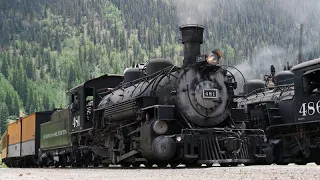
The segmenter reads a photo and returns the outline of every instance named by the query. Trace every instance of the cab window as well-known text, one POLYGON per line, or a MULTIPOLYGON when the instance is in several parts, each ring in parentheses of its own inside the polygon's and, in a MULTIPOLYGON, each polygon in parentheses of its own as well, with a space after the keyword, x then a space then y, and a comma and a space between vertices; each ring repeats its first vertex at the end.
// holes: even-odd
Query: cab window
POLYGON ((311 94, 320 93, 320 69, 316 69, 305 73, 303 77, 303 81, 304 91, 306 94, 311 94))

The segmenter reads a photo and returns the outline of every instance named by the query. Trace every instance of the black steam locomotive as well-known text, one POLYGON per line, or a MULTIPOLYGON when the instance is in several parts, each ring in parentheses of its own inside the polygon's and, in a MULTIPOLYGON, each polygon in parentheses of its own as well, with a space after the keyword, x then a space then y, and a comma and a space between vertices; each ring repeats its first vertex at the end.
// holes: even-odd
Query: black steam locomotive
POLYGON ((290 163, 295 163, 301 165, 311 162, 320 163, 319 151, 320 145, 320 71, 320 59, 317 59, 295 65, 290 71, 290 67, 275 74, 275 69, 271 65, 271 75, 265 76, 265 81, 259 80, 252 80, 247 82, 244 86, 244 98, 238 99, 240 107, 245 107, 248 119, 247 125, 251 128, 260 128, 265 130, 269 142, 264 145, 264 152, 266 155, 265 163, 269 164, 274 163, 284 165, 290 163))
MULTIPOLYGON (((228 166, 251 162, 262 155, 258 148, 260 143, 264 141, 264 133, 260 130, 252 130, 238 129, 243 123, 243 109, 237 108, 237 104, 233 103, 234 90, 236 86, 235 79, 224 69, 218 64, 221 57, 220 51, 216 50, 207 55, 200 55, 200 46, 203 42, 203 27, 198 25, 189 25, 180 27, 182 34, 182 42, 184 46, 184 63, 182 68, 174 66, 171 61, 164 59, 157 59, 151 60, 142 68, 130 68, 125 70, 123 83, 118 87, 111 89, 99 90, 98 93, 102 99, 94 102, 93 112, 94 116, 92 126, 72 126, 72 132, 79 132, 73 142, 78 142, 77 147, 89 146, 88 141, 96 146, 89 150, 100 157, 105 164, 120 164, 125 167, 130 165, 137 166, 144 164, 149 167, 156 163, 159 168, 169 164, 174 167, 181 163, 188 165, 203 164, 211 165, 217 163, 228 166), (87 130, 91 127, 95 130, 87 130)), ((71 118, 78 116, 76 111, 71 118)))
POLYGON ((51 126, 45 129, 41 127, 40 148, 37 152, 37 164, 46 166, 50 165, 61 166, 71 165, 78 166, 119 164, 123 167, 139 167, 141 163, 150 168, 154 163, 159 167, 164 167, 170 164, 172 168, 182 163, 188 166, 198 166, 202 164, 210 166, 214 163, 219 163, 224 166, 233 166, 242 163, 254 163, 257 158, 265 157, 260 146, 266 139, 264 132, 258 129, 250 130, 244 128, 244 108, 238 108, 234 100, 234 89, 238 86, 233 75, 218 64, 222 55, 220 51, 215 50, 205 55, 200 55, 200 46, 203 42, 203 35, 204 27, 197 25, 188 25, 179 27, 182 33, 182 42, 184 46, 184 62, 183 67, 177 67, 170 61, 166 59, 154 59, 140 67, 126 69, 123 77, 118 75, 106 75, 86 82, 70 90, 70 98, 72 103, 68 109, 56 111, 51 118, 52 123, 61 124, 57 126, 51 126), (58 127, 57 132, 49 133, 54 127, 58 127), (61 142, 65 143, 58 146, 50 146, 61 142), (65 130, 63 129, 65 125, 69 127, 65 130), (58 140, 63 135, 64 139, 58 140))

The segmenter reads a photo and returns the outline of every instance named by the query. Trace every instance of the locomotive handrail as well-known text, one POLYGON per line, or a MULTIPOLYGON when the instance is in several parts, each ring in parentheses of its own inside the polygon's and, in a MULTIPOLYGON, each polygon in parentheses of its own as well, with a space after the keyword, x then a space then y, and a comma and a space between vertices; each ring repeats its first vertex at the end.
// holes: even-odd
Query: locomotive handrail
MULTIPOLYGON (((245 77, 244 76, 240 70, 235 67, 227 65, 222 65, 220 66, 230 67, 236 69, 241 75, 244 81, 245 84, 246 82, 245 77)), ((233 77, 234 77, 232 73, 228 70, 227 71, 231 73, 233 77)))
MULTIPOLYGON (((256 92, 260 90, 267 90, 266 89, 270 90, 278 88, 286 87, 290 87, 294 86, 294 84, 290 84, 288 85, 283 85, 275 86, 271 88, 270 87, 260 88, 253 91, 247 94, 242 95, 246 97, 247 97, 254 94, 258 94, 256 92)), ((258 93, 265 93, 263 91, 261 92, 258 93)))
MULTIPOLYGON (((294 86, 293 82, 292 84, 279 85, 277 86, 271 87, 267 87, 255 89, 255 90, 247 94, 243 94, 244 97, 241 98, 247 97, 250 96, 254 94, 257 94, 257 91, 262 90, 267 90, 265 89, 271 90, 284 87, 286 88, 294 86)), ((285 81, 292 80, 295 78, 289 78, 291 79, 286 79, 278 82, 283 82, 285 81)), ((259 93, 261 93, 265 92, 263 91, 261 92, 259 93)))
POLYGON ((260 129, 241 129, 225 128, 200 128, 202 129, 198 128, 200 129, 196 128, 191 128, 189 129, 182 129, 182 132, 187 131, 209 131, 214 130, 223 132, 234 131, 241 131, 245 130, 248 131, 258 131, 263 133, 264 135, 264 130, 260 129))

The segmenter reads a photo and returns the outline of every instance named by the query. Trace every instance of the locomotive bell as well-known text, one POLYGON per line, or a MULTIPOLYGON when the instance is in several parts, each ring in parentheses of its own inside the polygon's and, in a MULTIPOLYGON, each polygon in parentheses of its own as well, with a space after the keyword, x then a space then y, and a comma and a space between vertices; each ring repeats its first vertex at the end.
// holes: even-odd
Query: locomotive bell
POLYGON ((203 42, 203 35, 204 27, 199 25, 184 25, 180 27, 180 30, 182 34, 182 44, 184 44, 184 62, 183 66, 185 67, 190 65, 196 63, 196 57, 200 55, 200 46, 203 42))

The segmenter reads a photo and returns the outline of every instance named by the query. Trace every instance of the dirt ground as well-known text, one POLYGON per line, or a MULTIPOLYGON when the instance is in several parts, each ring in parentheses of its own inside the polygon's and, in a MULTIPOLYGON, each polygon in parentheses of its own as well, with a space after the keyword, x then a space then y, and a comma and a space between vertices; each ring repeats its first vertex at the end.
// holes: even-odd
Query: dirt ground
POLYGON ((74 169, 69 168, 61 169, 62 168, 56 169, 51 168, 47 169, 34 169, 0 168, 0 180, 35 180, 39 179, 44 180, 62 180, 66 179, 75 180, 85 179, 100 180, 145 180, 149 179, 156 180, 164 180, 171 179, 178 180, 183 179, 194 180, 198 179, 200 180, 211 179, 209 180, 217 179, 221 180, 228 179, 250 179, 254 180, 259 179, 301 179, 305 180, 316 179, 320 179, 320 166, 313 164, 309 164, 305 166, 291 165, 286 166, 270 165, 272 166, 249 166, 227 167, 222 167, 218 166, 210 168, 198 168, 188 169, 182 166, 176 169, 164 168, 166 169, 147 169, 143 167, 136 169, 121 169, 120 167, 100 168, 74 169))

